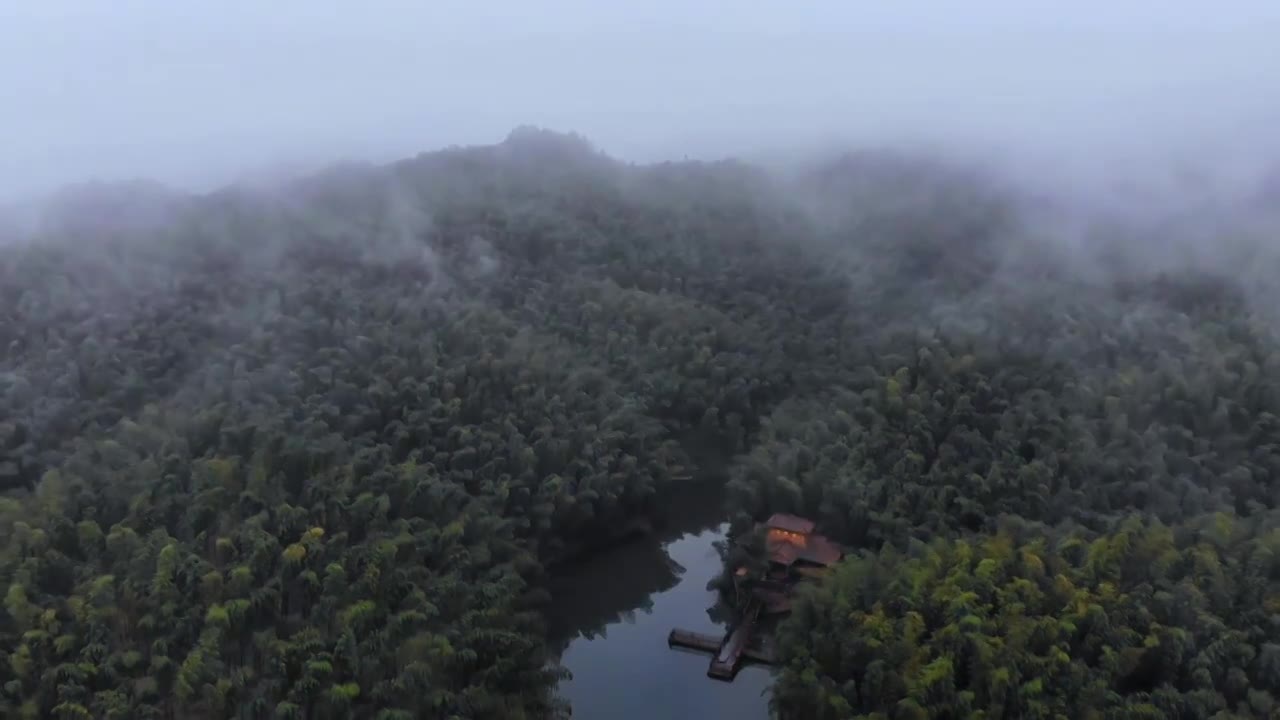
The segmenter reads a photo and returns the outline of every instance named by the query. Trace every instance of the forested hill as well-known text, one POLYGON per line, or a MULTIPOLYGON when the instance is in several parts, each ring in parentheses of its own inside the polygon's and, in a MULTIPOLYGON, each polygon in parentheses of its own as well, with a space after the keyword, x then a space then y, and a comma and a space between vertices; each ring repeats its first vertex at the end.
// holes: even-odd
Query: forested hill
POLYGON ((272 191, 233 189, 191 198, 148 186, 79 188, 61 199, 39 237, 0 246, 0 525, 5 602, 0 617, 0 713, 6 717, 532 718, 562 715, 542 619, 546 570, 654 511, 666 489, 696 473, 688 448, 737 456, 731 486, 736 522, 786 509, 806 513, 859 552, 802 603, 780 633, 784 665, 775 695, 780 714, 803 717, 1268 717, 1280 688, 1279 359, 1267 296, 1271 255, 1189 270, 1144 246, 1119 233, 1068 246, 987 172, 888 154, 849 155, 785 182, 741 162, 624 165, 575 137, 522 128, 497 146, 444 150, 385 166, 344 166, 272 191))

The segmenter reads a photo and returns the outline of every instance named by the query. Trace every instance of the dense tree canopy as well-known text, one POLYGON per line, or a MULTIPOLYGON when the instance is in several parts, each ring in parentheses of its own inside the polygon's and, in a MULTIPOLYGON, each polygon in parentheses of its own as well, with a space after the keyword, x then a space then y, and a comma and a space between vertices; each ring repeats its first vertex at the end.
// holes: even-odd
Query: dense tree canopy
POLYGON ((1256 285, 1220 271, 1096 274, 1039 233, 1014 195, 977 171, 877 154, 851 156, 789 182, 737 162, 622 165, 577 139, 523 128, 499 145, 430 153, 386 167, 341 167, 272 191, 227 190, 189 198, 145 186, 82 189, 64 199, 39 238, 0 247, 0 574, 7 590, 0 616, 0 713, 7 717, 526 718, 563 715, 543 614, 548 568, 633 528, 697 470, 690 449, 733 457, 732 508, 739 527, 774 511, 804 512, 857 552, 826 582, 805 595, 779 634, 778 712, 794 717, 937 717, 1267 717, 1280 690, 1275 476, 1280 469, 1280 355, 1256 285))
MULTIPOLYGON (((865 313, 886 322, 882 331, 863 331, 837 340, 840 360, 822 391, 799 390, 768 415, 731 481, 739 527, 779 509, 809 515, 854 552, 829 581, 804 595, 778 635, 783 665, 773 703, 785 718, 1273 717, 1280 681, 1270 670, 1280 632, 1280 567, 1275 561, 1280 462, 1280 352, 1272 308, 1274 255, 1258 254, 1252 264, 1217 264, 1133 274, 1084 273, 1016 225, 1013 240, 973 244, 974 234, 925 233, 923 242, 946 275, 891 259, 920 248, 879 245, 880 287, 925 289, 923 297, 860 299, 865 313), (967 240, 965 253, 954 255, 953 245, 967 240), (905 308, 915 317, 897 325, 905 308)), ((1152 252, 1109 237, 1103 258, 1152 252)), ((858 227, 836 226, 831 236, 860 244, 858 227)), ((893 227, 930 221, 910 215, 893 227)))
POLYGON ((1241 524, 1225 513, 1175 530, 1157 520, 1128 519, 1118 529, 1099 535, 1068 531, 1046 539, 1042 528, 1013 527, 976 539, 937 540, 902 552, 889 548, 844 562, 826 584, 813 590, 782 630, 781 641, 788 648, 789 664, 777 690, 788 716, 812 718, 883 717, 1017 717, 1022 718, 1209 717, 1229 707, 1233 717, 1270 717, 1275 711, 1277 643, 1275 578, 1280 546, 1273 512, 1241 524))

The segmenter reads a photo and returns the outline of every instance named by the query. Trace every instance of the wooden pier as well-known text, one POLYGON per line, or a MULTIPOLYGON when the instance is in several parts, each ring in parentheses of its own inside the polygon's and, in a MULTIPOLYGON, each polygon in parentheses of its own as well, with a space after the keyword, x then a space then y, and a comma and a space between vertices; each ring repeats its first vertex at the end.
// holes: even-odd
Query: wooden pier
POLYGON ((723 641, 721 637, 679 629, 672 629, 669 635, 669 645, 673 647, 682 647, 708 653, 717 653, 723 641))
POLYGON ((715 679, 729 681, 733 680, 744 661, 762 664, 774 664, 774 659, 770 653, 749 647, 760 611, 760 604, 753 602, 741 621, 722 638, 711 635, 673 628, 668 637, 669 646, 682 647, 713 654, 706 674, 715 679))

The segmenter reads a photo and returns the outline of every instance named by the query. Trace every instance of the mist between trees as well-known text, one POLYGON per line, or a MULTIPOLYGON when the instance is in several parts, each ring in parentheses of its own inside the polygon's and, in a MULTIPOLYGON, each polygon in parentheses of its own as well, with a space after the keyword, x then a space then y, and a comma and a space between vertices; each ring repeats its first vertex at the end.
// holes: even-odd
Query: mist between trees
POLYGON ((1159 203, 1041 193, 994 167, 931 155, 869 150, 775 170, 735 161, 630 164, 605 156, 580 137, 521 127, 499 145, 448 149, 385 165, 346 165, 272 187, 187 194, 148 184, 82 186, 64 193, 0 247, 0 574, 7 588, 0 624, 0 713, 7 717, 534 718, 565 714, 544 622, 547 569, 659 510, 665 492, 698 472, 693 451, 730 461, 730 514, 737 530, 773 512, 799 512, 853 550, 832 577, 804 593, 780 631, 775 711, 784 718, 1272 718, 1280 683, 1280 348, 1277 344, 1275 189, 1264 182, 1216 195, 1184 178, 1159 203))

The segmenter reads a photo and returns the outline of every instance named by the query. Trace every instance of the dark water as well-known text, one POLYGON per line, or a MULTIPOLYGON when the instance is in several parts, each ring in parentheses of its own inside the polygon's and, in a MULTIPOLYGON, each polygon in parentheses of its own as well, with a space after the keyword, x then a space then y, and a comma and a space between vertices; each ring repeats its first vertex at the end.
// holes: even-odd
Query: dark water
POLYGON ((706 585, 720 571, 721 563, 713 543, 722 539, 725 527, 720 521, 718 495, 711 489, 679 505, 691 510, 669 522, 660 533, 606 551, 559 573, 553 588, 552 634, 563 649, 561 661, 574 677, 561 683, 560 694, 572 703, 574 720, 683 719, 732 718, 736 720, 766 720, 771 675, 766 668, 744 667, 733 683, 718 682, 705 676, 711 656, 668 648, 667 635, 673 627, 718 634, 725 630, 721 612, 711 612, 717 598, 706 585))

